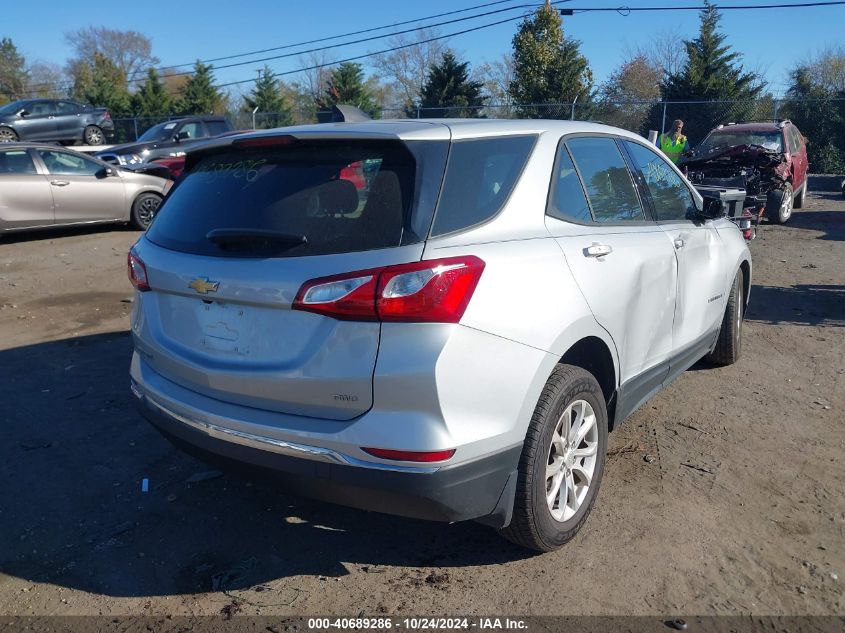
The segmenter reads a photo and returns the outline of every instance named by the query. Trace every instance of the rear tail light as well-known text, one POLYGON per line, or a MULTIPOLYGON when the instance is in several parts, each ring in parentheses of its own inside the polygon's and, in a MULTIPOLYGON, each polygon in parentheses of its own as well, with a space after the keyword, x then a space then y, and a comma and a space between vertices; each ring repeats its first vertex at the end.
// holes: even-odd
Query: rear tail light
POLYGON ((316 279, 306 282, 300 289, 293 304, 293 309, 308 311, 343 320, 398 322, 427 322, 458 323, 462 317, 477 285, 485 265, 481 258, 466 256, 404 264, 316 279))
POLYGON ((362 448, 362 450, 369 454, 383 459, 400 461, 423 462, 427 463, 445 461, 451 458, 456 453, 455 449, 436 451, 411 451, 371 448, 362 448))
POLYGON ((147 291, 151 290, 148 281, 147 273, 145 265, 141 259, 137 255, 134 250, 130 250, 128 254, 128 276, 130 281, 135 288, 140 291, 147 291))

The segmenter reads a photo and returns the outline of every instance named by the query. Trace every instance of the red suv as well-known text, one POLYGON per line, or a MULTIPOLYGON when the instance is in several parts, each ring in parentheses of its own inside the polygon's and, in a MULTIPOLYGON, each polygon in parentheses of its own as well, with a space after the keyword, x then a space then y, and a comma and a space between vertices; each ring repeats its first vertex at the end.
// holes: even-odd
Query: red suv
POLYGON ((767 122, 731 123, 713 129, 698 146, 682 158, 678 165, 686 167, 688 177, 693 183, 726 187, 741 187, 747 191, 745 207, 754 207, 758 212, 764 209, 769 221, 783 224, 791 216, 793 208, 802 208, 806 197, 808 165, 806 142, 797 127, 788 120, 767 122))

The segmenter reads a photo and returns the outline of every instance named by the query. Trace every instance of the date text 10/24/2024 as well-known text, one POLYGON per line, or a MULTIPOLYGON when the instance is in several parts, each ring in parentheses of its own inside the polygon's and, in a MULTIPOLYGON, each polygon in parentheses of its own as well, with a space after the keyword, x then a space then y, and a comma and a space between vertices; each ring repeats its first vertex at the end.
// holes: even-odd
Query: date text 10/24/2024
POLYGON ((469 618, 458 617, 454 618, 420 617, 398 618, 382 617, 374 618, 359 617, 355 618, 308 618, 307 625, 309 630, 353 629, 374 630, 406 629, 411 630, 524 630, 528 628, 526 621, 522 619, 489 617, 469 618))

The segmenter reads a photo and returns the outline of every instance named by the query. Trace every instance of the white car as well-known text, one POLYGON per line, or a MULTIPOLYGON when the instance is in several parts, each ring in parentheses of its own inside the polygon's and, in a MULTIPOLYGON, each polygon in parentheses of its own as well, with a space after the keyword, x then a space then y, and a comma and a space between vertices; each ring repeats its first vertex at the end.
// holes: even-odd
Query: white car
POLYGON ((188 156, 186 171, 129 255, 129 276, 137 290, 131 325, 135 348, 131 368, 131 388, 142 414, 174 443, 211 461, 255 465, 282 478, 292 490, 355 507, 441 521, 479 520, 528 548, 551 551, 569 540, 585 522, 602 480, 608 432, 700 358, 727 365, 739 358, 742 320, 751 282, 751 256, 738 228, 702 198, 676 168, 641 137, 609 126, 567 121, 413 120, 330 124, 286 128, 219 140, 188 156))

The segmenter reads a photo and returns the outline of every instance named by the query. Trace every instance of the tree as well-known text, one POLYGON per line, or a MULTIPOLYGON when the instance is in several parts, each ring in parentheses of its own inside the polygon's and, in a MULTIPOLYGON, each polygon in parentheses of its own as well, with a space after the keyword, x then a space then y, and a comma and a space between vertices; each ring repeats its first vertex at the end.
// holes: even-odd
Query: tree
POLYGON ((157 72, 154 68, 149 68, 144 82, 138 90, 132 97, 132 110, 137 117, 156 117, 171 114, 173 110, 173 102, 157 72))
POLYGON ((808 80, 814 85, 833 92, 845 92, 845 47, 839 45, 825 48, 813 58, 808 59, 798 67, 804 71, 808 80))
POLYGON ((825 85, 824 80, 812 66, 798 66, 792 70, 792 83, 787 93, 787 99, 782 108, 781 112, 786 115, 795 123, 807 140, 808 156, 811 168, 814 172, 829 173, 842 173, 845 169, 845 90, 837 91, 829 84, 825 85))
POLYGON ((81 61, 93 64, 95 54, 99 53, 107 58, 119 69, 125 80, 137 79, 143 70, 158 63, 159 59, 152 55, 152 44, 149 38, 134 30, 122 31, 101 27, 90 26, 65 33, 65 39, 75 52, 75 58, 70 62, 81 61))
POLYGON ((599 89, 599 101, 601 108, 601 121, 633 131, 640 132, 651 110, 651 104, 660 98, 660 83, 663 72, 661 68, 647 59, 644 55, 640 54, 622 64, 599 89))
POLYGON ((193 73, 185 82, 180 91, 179 110, 185 114, 208 114, 213 113, 215 109, 220 103, 223 97, 214 84, 213 66, 201 63, 198 59, 195 65, 193 73))
POLYGON ((376 56, 373 62, 381 80, 394 85, 394 91, 399 97, 398 103, 382 105, 404 108, 408 116, 416 114, 416 105, 419 101, 429 68, 438 61, 447 49, 447 40, 426 41, 439 36, 439 31, 423 28, 412 34, 397 35, 387 40, 388 47, 397 49, 392 52, 376 56))
POLYGON ((592 73, 585 57, 580 54, 580 42, 564 38, 561 17, 548 1, 532 15, 525 18, 513 40, 514 76, 509 91, 521 115, 528 118, 554 117, 560 114, 560 107, 526 107, 530 104, 570 104, 577 100, 581 102, 589 101, 593 83, 592 73))
POLYGON ((482 82, 470 80, 469 62, 459 62, 454 53, 448 51, 443 54, 439 63, 431 66, 421 93, 420 106, 422 116, 440 118, 447 117, 478 117, 483 101, 481 93, 482 82))
POLYGON ((291 125, 294 121, 289 107, 281 92, 280 83, 270 68, 265 65, 258 77, 255 85, 250 95, 243 95, 245 109, 250 112, 257 108, 257 113, 263 115, 256 121, 260 121, 262 127, 270 128, 291 125))
MULTIPOLYGON (((711 128, 727 119, 734 121, 747 119, 756 107, 755 101, 765 86, 760 77, 754 73, 745 71, 739 61, 742 56, 725 43, 726 36, 718 31, 720 15, 717 9, 709 0, 705 0, 705 8, 700 11, 700 28, 698 38, 684 42, 687 58, 682 71, 668 76, 660 86, 663 99, 669 101, 705 101, 711 103, 699 104, 680 104, 672 106, 671 118, 681 118, 685 121, 684 133, 691 137, 691 141, 701 139, 711 128), (717 103, 727 101, 740 103, 717 103)), ((651 120, 659 130, 663 124, 657 124, 655 110, 651 120)))
POLYGON ((330 109, 333 105, 340 104, 354 105, 374 118, 378 113, 380 109, 364 82, 363 70, 360 64, 353 62, 345 62, 333 69, 329 76, 326 88, 317 102, 318 107, 323 110, 330 109))
POLYGON ((93 64, 90 68, 91 74, 91 84, 85 87, 82 97, 87 102, 96 107, 106 107, 113 117, 124 117, 131 114, 130 103, 130 98, 126 88, 126 82, 122 71, 102 53, 95 53, 93 64))
POLYGON ((66 78, 60 67, 54 63, 42 61, 35 61, 28 67, 29 85, 27 92, 27 97, 51 98, 58 99, 63 98, 68 96, 69 88, 66 78))
POLYGON ((0 103, 17 100, 23 96, 26 90, 28 81, 25 59, 19 52, 13 41, 9 38, 1 38, 0 43, 0 103))
POLYGON ((488 97, 489 103, 496 106, 509 106, 512 102, 509 91, 510 86, 513 80, 514 69, 513 58, 510 54, 503 54, 501 58, 492 62, 485 62, 478 67, 476 78, 482 82, 484 91, 488 97))

